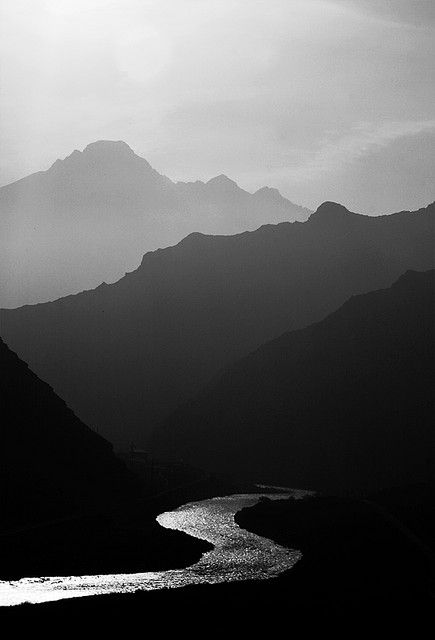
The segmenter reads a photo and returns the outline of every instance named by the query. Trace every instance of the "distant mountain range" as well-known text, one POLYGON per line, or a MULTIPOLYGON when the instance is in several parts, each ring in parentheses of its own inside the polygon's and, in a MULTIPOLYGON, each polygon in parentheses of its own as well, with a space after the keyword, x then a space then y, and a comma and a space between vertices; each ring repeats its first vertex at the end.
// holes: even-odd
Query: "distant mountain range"
POLYGON ((283 198, 277 190, 265 187, 252 194, 242 189, 232 180, 222 175, 205 182, 198 181, 190 183, 174 182, 154 170, 146 160, 140 157, 124 142, 100 141, 88 145, 82 152, 76 150, 64 160, 57 160, 50 169, 33 174, 0 189, 0 307, 10 307, 50 300, 99 285, 103 281, 112 282, 137 267, 144 252, 179 242, 187 234, 194 231, 216 234, 231 234, 254 229, 265 223, 307 219, 311 212, 283 198))
POLYGON ((334 203, 324 203, 307 221, 264 226, 255 231, 231 236, 209 236, 194 232, 175 246, 147 253, 138 269, 114 283, 49 303, 0 312, 2 336, 40 377, 52 385, 85 423, 98 428, 102 434, 118 446, 129 442, 144 443, 152 430, 182 403, 192 397, 221 370, 266 342, 288 331, 299 329, 320 320, 343 304, 350 296, 389 286, 408 269, 422 271, 434 268, 435 204, 418 211, 375 217, 357 215, 334 203))
POLYGON ((83 424, 47 384, 39 379, 0 339, 0 403, 2 423, 1 430, 0 465, 0 496, 2 516, 2 527, 25 525, 85 510, 87 505, 98 509, 106 502, 114 501, 118 492, 134 493, 131 480, 124 466, 113 454, 112 445, 83 424))
POLYGON ((389 288, 350 298, 343 306, 320 322, 301 330, 289 332, 266 344, 229 368, 196 398, 175 412, 153 436, 154 450, 160 455, 180 458, 209 470, 236 474, 263 482, 327 490, 370 489, 435 480, 435 270, 421 273, 408 271, 389 288))

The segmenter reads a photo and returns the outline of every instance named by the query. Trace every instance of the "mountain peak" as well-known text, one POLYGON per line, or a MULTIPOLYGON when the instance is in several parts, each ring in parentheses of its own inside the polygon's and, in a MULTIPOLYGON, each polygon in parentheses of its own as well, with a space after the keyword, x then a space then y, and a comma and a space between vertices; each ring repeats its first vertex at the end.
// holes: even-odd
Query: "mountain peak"
POLYGON ((321 214, 328 213, 337 213, 346 214, 351 213, 345 206, 335 202, 331 201, 325 201, 318 207, 315 213, 321 214))
POLYGON ((265 186, 260 188, 253 194, 256 196, 268 198, 281 199, 283 199, 283 197, 278 189, 271 187, 265 186))
POLYGON ((130 156, 135 155, 133 151, 128 144, 123 141, 100 140, 91 143, 86 146, 83 152, 87 154, 108 155, 126 155, 130 156))
POLYGON ((325 201, 320 205, 314 213, 310 216, 309 220, 324 221, 338 221, 348 219, 355 215, 342 205, 331 201, 325 201))
POLYGON ((429 270, 425 270, 421 271, 414 269, 408 269, 393 283, 392 287, 396 288, 403 287, 407 287, 414 291, 417 290, 420 285, 424 285, 428 280, 432 278, 432 282, 435 275, 435 269, 429 270))
POLYGON ((86 146, 83 151, 75 150, 63 160, 58 160, 51 166, 50 171, 62 171, 81 166, 88 167, 88 164, 118 167, 122 165, 130 169, 134 164, 142 170, 144 169, 153 170, 148 161, 138 155, 132 150, 128 144, 122 141, 100 140, 91 143, 86 146))
POLYGON ((224 174, 220 174, 220 175, 214 177, 207 181, 206 185, 212 185, 228 187, 230 186, 239 188, 238 187, 237 183, 224 174))

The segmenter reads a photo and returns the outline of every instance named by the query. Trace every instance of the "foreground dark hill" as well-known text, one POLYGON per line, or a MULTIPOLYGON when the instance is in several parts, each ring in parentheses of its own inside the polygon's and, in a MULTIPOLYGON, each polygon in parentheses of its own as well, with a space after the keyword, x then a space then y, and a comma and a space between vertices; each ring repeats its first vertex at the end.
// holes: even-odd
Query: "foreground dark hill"
POLYGON ((264 482, 329 490, 368 489, 410 483, 429 481, 433 470, 435 447, 434 419, 435 351, 435 271, 420 273, 408 271, 391 288, 353 297, 334 313, 318 323, 301 330, 287 333, 263 346, 225 371, 218 380, 194 400, 178 410, 154 436, 154 448, 160 454, 179 457, 209 469, 235 473, 264 482))
POLYGON ((22 525, 49 519, 93 507, 99 508, 120 493, 132 490, 133 485, 123 465, 113 453, 111 444, 84 425, 46 383, 42 382, 0 339, 0 367, 1 371, 0 394, 1 429, 0 474, 2 526, 13 523, 22 525))
POLYGON ((352 295, 391 285, 407 269, 425 270, 434 267, 434 205, 414 213, 406 212, 375 218, 354 214, 333 203, 325 203, 304 223, 287 223, 265 226, 254 232, 225 237, 191 234, 176 246, 146 254, 140 267, 116 283, 50 303, 2 311, 0 317, 3 334, 8 343, 41 377, 52 385, 87 425, 94 426, 117 445, 133 441, 143 442, 152 429, 181 403, 194 395, 225 366, 286 331, 301 328, 326 316, 352 295))
POLYGON ((282 197, 277 190, 266 187, 252 194, 242 189, 233 181, 222 175, 205 182, 176 183, 155 171, 145 159, 138 156, 123 142, 100 141, 88 145, 83 152, 75 151, 63 160, 57 160, 50 169, 36 173, 0 189, 0 306, 9 307, 49 300, 98 285, 102 281, 113 281, 138 265, 144 252, 175 243, 192 231, 219 234, 227 234, 254 229, 267 222, 305 220, 310 212, 282 197))
POLYGON ((169 569, 194 564, 211 545, 180 533, 163 529, 155 520, 156 514, 186 501, 191 497, 199 499, 218 489, 204 482, 189 486, 189 496, 182 492, 187 480, 180 477, 174 491, 174 484, 152 482, 149 474, 133 475, 114 454, 109 443, 82 423, 48 385, 41 381, 0 339, 0 410, 1 414, 0 481, 0 580, 46 575, 87 575, 169 569))

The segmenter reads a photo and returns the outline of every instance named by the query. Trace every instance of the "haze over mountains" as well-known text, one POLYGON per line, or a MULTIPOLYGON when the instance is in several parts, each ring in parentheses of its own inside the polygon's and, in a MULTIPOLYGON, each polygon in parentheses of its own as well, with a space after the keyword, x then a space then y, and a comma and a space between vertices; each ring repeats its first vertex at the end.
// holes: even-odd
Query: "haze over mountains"
POLYGON ((95 427, 117 446, 132 441, 144 443, 151 431, 179 405, 193 396, 224 367, 277 336, 320 320, 343 304, 350 296, 389 286, 408 269, 423 271, 434 267, 434 204, 422 210, 377 217, 360 216, 335 203, 324 203, 307 221, 264 226, 257 230, 232 236, 208 236, 197 233, 188 236, 175 246, 148 253, 144 256, 140 267, 117 282, 49 303, 1 311, 2 334, 10 346, 25 359, 36 373, 54 387, 85 423, 95 427))
POLYGON ((267 222, 305 220, 311 212, 288 201, 275 189, 263 188, 252 194, 238 187, 236 183, 222 174, 205 183, 200 181, 189 183, 175 182, 155 171, 146 160, 140 157, 124 142, 100 141, 88 145, 83 152, 75 151, 63 160, 57 160, 48 170, 33 174, 0 189, 0 307, 10 307, 50 300, 96 286, 105 281, 112 282, 137 267, 144 252, 176 243, 192 231, 216 234, 231 234, 254 229, 267 222))
POLYGON ((409 270, 389 288, 350 298, 343 306, 320 322, 301 330, 289 332, 266 344, 229 368, 194 399, 178 410, 153 435, 153 448, 160 455, 180 458, 209 470, 237 474, 254 480, 337 491, 344 488, 373 489, 432 480, 435 451, 434 417, 435 409, 435 270, 420 273, 409 270))

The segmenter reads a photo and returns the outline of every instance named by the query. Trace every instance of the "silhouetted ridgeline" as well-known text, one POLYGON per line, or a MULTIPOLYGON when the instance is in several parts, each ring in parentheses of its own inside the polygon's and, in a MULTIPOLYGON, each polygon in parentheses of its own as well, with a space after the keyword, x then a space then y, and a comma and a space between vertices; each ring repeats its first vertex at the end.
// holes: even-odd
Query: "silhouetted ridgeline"
POLYGON ((137 266, 144 251, 173 244, 192 231, 211 233, 235 233, 256 228, 266 222, 305 220, 311 212, 282 197, 276 189, 263 188, 251 195, 225 176, 218 176, 207 182, 177 183, 155 171, 145 159, 140 157, 124 142, 100 141, 88 145, 83 152, 75 151, 63 160, 57 160, 50 169, 33 174, 0 189, 0 306, 10 307, 49 300, 95 286, 102 281, 113 281, 137 266))
POLYGON ((236 473, 265 482, 327 490, 369 489, 433 480, 435 445, 434 427, 435 405, 433 390, 435 386, 435 270, 422 273, 409 271, 389 288, 354 297, 322 321, 299 331, 289 332, 263 346, 225 371, 219 379, 195 399, 176 411, 154 435, 154 448, 158 453, 180 457, 209 469, 236 473))
POLYGON ((205 236, 199 233, 191 234, 175 246, 145 254, 139 268, 115 283, 50 303, 1 311, 0 319, 4 338, 41 378, 47 381, 85 423, 94 425, 114 443, 143 442, 154 427, 180 404, 196 394, 214 376, 231 363, 286 331, 298 329, 320 320, 340 306, 352 295, 389 286, 408 269, 426 270, 434 267, 434 204, 418 211, 375 217, 357 215, 334 203, 324 203, 308 221, 265 226, 255 231, 232 236, 205 236))
POLYGON ((83 424, 47 384, 43 382, 0 340, 0 401, 1 427, 0 468, 0 504, 2 525, 26 524, 80 511, 90 506, 99 507, 115 499, 120 492, 133 492, 133 485, 123 464, 114 456, 111 444, 83 424))

